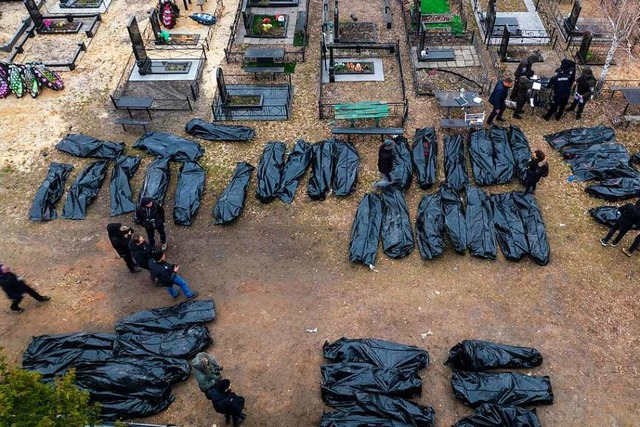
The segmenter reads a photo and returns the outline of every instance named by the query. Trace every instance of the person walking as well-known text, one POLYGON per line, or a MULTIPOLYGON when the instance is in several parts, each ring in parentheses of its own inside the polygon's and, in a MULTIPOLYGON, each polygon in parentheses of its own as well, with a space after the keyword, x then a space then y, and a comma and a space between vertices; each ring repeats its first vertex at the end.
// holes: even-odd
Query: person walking
POLYGON ((379 148, 378 162, 377 165, 382 178, 380 181, 374 183, 373 187, 377 189, 389 187, 394 183, 391 177, 391 173, 393 169, 395 143, 391 140, 385 140, 379 148))
POLYGON ((149 244, 153 247, 155 247, 155 231, 157 230, 160 236, 161 244, 161 248, 164 252, 167 248, 167 240, 164 226, 165 220, 165 213, 163 207, 152 198, 150 197, 143 197, 137 209, 136 209, 135 222, 142 225, 146 229, 149 244))
POLYGON ((618 234, 611 244, 611 246, 615 247, 619 246, 620 242, 629 230, 630 231, 640 218, 640 200, 638 200, 635 205, 630 203, 625 204, 618 209, 618 217, 614 224, 611 227, 608 233, 604 238, 600 239, 601 245, 606 246, 615 233, 618 232, 618 234))
POLYGON ((136 264, 133 259, 129 244, 133 235, 133 229, 127 226, 124 226, 120 223, 111 223, 107 225, 108 237, 113 247, 121 258, 124 260, 130 272, 135 273, 142 271, 136 264))
POLYGON ((216 385, 222 378, 221 373, 223 367, 219 365, 215 358, 206 352, 199 352, 191 362, 196 380, 201 391, 205 392, 216 385))
POLYGON ((0 285, 8 297, 12 302, 10 309, 14 312, 21 313, 25 310, 18 306, 23 299, 25 294, 29 295, 39 302, 45 302, 50 301, 50 297, 42 295, 26 284, 22 278, 17 276, 5 265, 0 263, 0 285))
POLYGON ((542 150, 536 150, 533 155, 527 167, 524 183, 525 187, 525 192, 533 194, 535 191, 538 183, 542 177, 547 177, 549 173, 549 169, 545 154, 542 150))
POLYGON ((590 67, 585 67, 582 72, 581 76, 577 80, 575 86, 575 90, 573 102, 566 111, 576 111, 576 120, 582 119, 581 118, 584 108, 586 104, 591 98, 595 91, 595 87, 597 82, 590 67))
POLYGON ((528 96, 533 84, 532 78, 534 74, 532 70, 530 70, 527 75, 521 76, 519 80, 517 96, 516 107, 512 118, 518 119, 522 119, 522 115, 524 112, 524 107, 530 97, 528 96))
POLYGON ((494 107, 487 120, 487 125, 491 126, 494 119, 500 121, 504 121, 502 116, 506 107, 506 100, 509 89, 512 85, 513 80, 509 77, 507 77, 502 80, 498 81, 492 93, 489 98, 489 103, 494 107))
POLYGON ((172 287, 176 285, 180 287, 187 298, 191 299, 195 298, 198 294, 197 292, 192 292, 187 283, 182 277, 177 274, 179 270, 179 266, 170 264, 165 261, 165 253, 159 252, 154 254, 154 258, 149 263, 149 270, 158 280, 161 285, 167 287, 167 290, 174 300, 178 298, 179 292, 172 287))
POLYGON ((640 245, 640 233, 638 233, 628 250, 626 248, 622 248, 622 252, 628 257, 631 257, 633 252, 637 250, 640 245))
POLYGON ((233 419, 233 427, 238 427, 241 422, 246 418, 246 415, 242 413, 244 408, 245 399, 231 391, 230 387, 231 383, 228 379, 221 379, 215 386, 211 388, 205 393, 207 397, 211 401, 216 412, 225 415, 225 418, 227 426, 233 419))
MULTIPOLYGON (((550 106, 547 112, 543 117, 545 121, 549 121, 554 114, 557 121, 561 119, 570 96, 573 80, 571 72, 571 69, 567 70, 561 67, 556 70, 556 74, 546 85, 547 88, 553 88, 553 95, 550 106)), ((573 72, 575 75, 575 68, 573 72)))

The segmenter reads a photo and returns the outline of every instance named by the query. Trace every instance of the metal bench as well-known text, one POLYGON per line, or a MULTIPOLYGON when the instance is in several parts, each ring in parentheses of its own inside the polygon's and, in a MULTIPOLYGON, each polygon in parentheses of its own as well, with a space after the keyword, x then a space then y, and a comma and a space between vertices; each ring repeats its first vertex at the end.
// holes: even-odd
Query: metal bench
POLYGON ((624 127, 628 127, 630 123, 640 123, 640 116, 634 116, 626 115, 622 117, 626 123, 626 126, 624 127))
POLYGON ((389 107, 386 102, 378 101, 369 101, 350 104, 336 104, 334 107, 335 119, 340 120, 349 120, 352 128, 354 125, 356 119, 374 119, 377 128, 381 118, 387 118, 389 115, 389 107))
POLYGON ((342 127, 335 127, 331 129, 333 135, 347 135, 349 142, 351 135, 381 135, 382 140, 384 135, 403 135, 403 128, 393 128, 371 127, 350 127, 346 128, 342 127))
POLYGON ((611 91, 611 97, 612 99, 616 91, 619 91, 626 88, 625 86, 612 86, 608 89, 611 91))
POLYGON ((142 126, 145 132, 147 131, 146 127, 150 122, 149 120, 131 119, 116 119, 115 123, 118 124, 122 125, 123 129, 126 133, 126 130, 127 132, 126 125, 135 126, 142 126))
POLYGON ((258 74, 272 74, 274 78, 276 74, 284 72, 284 66, 247 66, 243 68, 245 72, 252 73, 257 77, 258 74))
POLYGON ((453 49, 426 49, 426 55, 420 55, 420 61, 436 62, 441 61, 455 61, 455 54, 453 49))

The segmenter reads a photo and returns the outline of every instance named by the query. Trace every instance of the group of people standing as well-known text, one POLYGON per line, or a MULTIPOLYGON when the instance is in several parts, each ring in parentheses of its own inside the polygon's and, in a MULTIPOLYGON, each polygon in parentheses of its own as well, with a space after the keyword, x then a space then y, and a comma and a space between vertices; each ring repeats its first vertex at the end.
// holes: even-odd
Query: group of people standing
MULTIPOLYGON (((626 234, 635 227, 640 227, 640 199, 634 204, 628 203, 620 207, 617 212, 618 216, 616 220, 610 228, 609 232, 604 238, 600 239, 602 246, 607 246, 615 234, 618 233, 610 245, 613 247, 618 247, 626 234)), ((622 248, 622 252, 629 257, 640 247, 640 232, 638 234, 629 248, 622 248)))
POLYGON ((152 282, 158 286, 166 287, 168 292, 174 300, 178 298, 179 293, 174 286, 178 286, 189 300, 199 295, 190 289, 188 283, 178 274, 179 266, 167 262, 165 252, 168 248, 166 234, 164 227, 165 217, 163 207, 151 198, 143 198, 136 210, 135 222, 142 225, 145 229, 148 241, 140 234, 136 234, 133 228, 119 223, 112 223, 107 225, 107 231, 111 244, 118 254, 124 261, 131 273, 136 273, 144 269, 149 271, 152 282), (161 248, 155 248, 155 234, 156 230, 160 236, 161 248))
MULTIPOLYGON (((597 82, 590 67, 583 68, 581 75, 576 81, 576 66, 575 62, 565 58, 556 70, 556 74, 546 83, 546 88, 551 88, 553 93, 549 108, 543 116, 544 120, 549 121, 553 115, 558 122, 562 117, 565 111, 575 111, 577 120, 581 119, 586 103, 592 98, 597 82), (567 110, 566 108, 570 100, 573 92, 573 101, 567 110)), ((493 108, 487 120, 487 124, 491 127, 493 120, 504 121, 503 115, 506 108, 506 100, 511 88, 510 99, 516 103, 515 110, 512 118, 522 120, 525 106, 531 97, 535 74, 533 70, 533 63, 540 61, 539 55, 532 55, 525 60, 521 61, 514 73, 514 78, 509 77, 499 80, 490 96, 489 101, 493 108)))

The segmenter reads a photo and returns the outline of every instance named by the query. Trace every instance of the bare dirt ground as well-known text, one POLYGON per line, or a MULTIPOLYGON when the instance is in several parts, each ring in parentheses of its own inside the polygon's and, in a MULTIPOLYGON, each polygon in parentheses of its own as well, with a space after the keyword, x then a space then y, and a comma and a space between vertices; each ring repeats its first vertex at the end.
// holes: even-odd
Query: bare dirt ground
MULTIPOLYGON (((343 336, 383 338, 424 347, 432 353, 433 365, 423 372, 424 392, 418 402, 435 407, 438 426, 447 426, 472 411, 454 400, 449 385, 450 370, 442 365, 448 349, 462 339, 479 338, 537 347, 546 358, 542 367, 527 372, 551 375, 556 400, 554 405, 537 410, 543 426, 633 426, 638 424, 639 372, 637 257, 628 259, 617 249, 601 247, 598 240, 606 230, 589 219, 587 209, 604 203, 585 195, 583 183, 567 183, 570 168, 543 141, 542 135, 579 125, 605 124, 624 107, 618 96, 589 104, 580 123, 570 115, 560 122, 544 122, 538 114, 519 123, 533 146, 549 152, 551 175, 541 183, 536 195, 545 220, 552 252, 551 264, 542 268, 531 262, 486 261, 456 254, 450 248, 436 261, 423 262, 417 252, 402 260, 392 260, 379 253, 378 274, 347 262, 350 225, 358 203, 376 177, 377 137, 354 139, 362 160, 358 192, 348 198, 313 202, 304 194, 305 178, 291 207, 277 202, 265 206, 249 196, 244 214, 235 225, 223 228, 212 225, 211 209, 232 173, 235 161, 245 160, 257 164, 264 142, 280 139, 290 144, 300 137, 313 142, 329 137, 328 125, 317 120, 319 24, 321 3, 311 4, 309 61, 296 67, 293 118, 287 122, 249 123, 258 130, 255 140, 247 144, 202 143, 207 151, 202 161, 208 172, 206 192, 196 224, 188 229, 168 224, 170 261, 179 263, 184 276, 201 297, 215 299, 219 317, 209 327, 217 343, 210 349, 247 402, 247 426, 316 426, 324 409, 319 389, 322 342, 343 336), (318 327, 318 333, 305 333, 305 329, 318 327)), ((18 362, 32 335, 111 330, 117 319, 139 310, 172 304, 167 293, 150 285, 145 274, 131 275, 108 244, 105 229, 109 219, 109 195, 105 184, 84 221, 57 220, 46 224, 31 224, 26 218, 33 196, 52 160, 76 164, 70 183, 87 162, 56 152, 53 145, 69 130, 131 145, 139 134, 125 133, 112 122, 118 116, 108 98, 130 53, 125 26, 131 12, 142 18, 152 4, 141 5, 133 0, 114 0, 95 39, 74 72, 62 74, 67 87, 61 93, 44 90, 40 98, 0 99, 0 198, 0 258, 53 300, 45 306, 26 299, 24 314, 12 315, 7 304, 0 311, 0 345, 11 362, 18 362)), ((152 129, 184 135, 183 124, 195 115, 208 119, 214 90, 213 69, 221 60, 236 4, 229 0, 216 31, 203 78, 201 98, 193 113, 154 113, 152 129)), ((192 379, 174 388, 176 400, 168 410, 144 421, 198 427, 222 423, 192 379)), ((408 64, 404 74, 409 93, 410 115, 406 128, 410 138, 415 128, 435 125, 443 113, 431 98, 414 98, 408 64)), ((636 127, 616 131, 633 154, 640 148, 636 127)), ((412 219, 423 192, 415 185, 406 192, 412 219)), ((408 55, 399 23, 388 38, 401 41, 404 65, 408 55)), ((171 211, 177 171, 176 164, 165 205, 171 211)), ((135 192, 140 188, 147 157, 133 182, 135 192)), ((520 188, 515 184, 487 189, 496 193, 520 188)), ((129 223, 131 216, 112 219, 129 223)), ((440 157, 440 179, 444 178, 440 157)), ((249 193, 255 193, 255 179, 249 193)))

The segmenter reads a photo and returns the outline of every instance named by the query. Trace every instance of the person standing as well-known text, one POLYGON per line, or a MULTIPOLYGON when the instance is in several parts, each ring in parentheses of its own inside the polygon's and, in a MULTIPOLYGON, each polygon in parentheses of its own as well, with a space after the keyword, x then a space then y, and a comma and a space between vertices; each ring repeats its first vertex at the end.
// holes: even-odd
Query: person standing
POLYGON ((640 245, 640 232, 635 238, 632 244, 629 248, 628 251, 626 248, 622 248, 622 251, 627 257, 631 257, 633 252, 637 250, 640 245))
POLYGON ((524 184, 525 186, 525 192, 533 194, 535 191, 538 183, 542 177, 547 177, 549 173, 549 169, 545 154, 542 150, 536 150, 533 155, 533 156, 529 162, 525 176, 524 184))
POLYGON ((606 246, 617 230, 618 234, 611 244, 612 247, 617 247, 622 239, 631 228, 637 223, 640 218, 640 200, 638 200, 635 205, 630 203, 625 204, 618 209, 618 217, 614 224, 611 227, 607 235, 603 238, 599 240, 603 246, 606 246))
POLYGON ((129 242, 128 246, 134 260, 140 267, 150 272, 150 276, 152 283, 157 284, 157 280, 154 274, 149 270, 149 262, 153 259, 154 253, 154 249, 145 240, 143 236, 135 233, 129 242))
POLYGON ((179 270, 179 266, 170 264, 165 261, 165 255, 162 251, 154 254, 154 258, 149 263, 149 271, 157 278, 161 285, 167 287, 167 290, 174 300, 178 298, 179 292, 172 287, 176 285, 180 287, 187 298, 191 299, 195 298, 198 294, 197 292, 192 292, 187 283, 182 277, 177 274, 179 270))
POLYGON ((239 425, 246 417, 242 412, 244 408, 245 399, 231 391, 229 379, 222 379, 215 386, 211 388, 205 393, 207 397, 211 401, 216 412, 225 415, 226 422, 228 425, 232 419, 233 421, 233 427, 238 427, 239 425))
POLYGON ((541 62, 541 54, 537 52, 525 59, 521 60, 518 66, 514 72, 513 88, 510 96, 510 100, 517 101, 518 93, 520 89, 520 81, 521 77, 526 76, 532 76, 535 74, 532 68, 532 64, 536 62, 541 62))
POLYGON ((137 267, 133 259, 131 251, 129 248, 129 244, 133 233, 133 229, 127 226, 124 226, 119 223, 111 223, 107 225, 107 230, 110 242, 118 254, 125 262, 128 268, 131 273, 136 273, 142 270, 138 267, 137 267))
POLYGON ((549 121, 552 115, 555 115, 556 120, 559 121, 563 114, 571 93, 571 88, 573 81, 571 70, 566 70, 561 67, 556 70, 556 74, 546 85, 547 88, 553 88, 553 95, 550 107, 546 114, 543 117, 545 121, 549 121))
POLYGON ((150 197, 143 197, 137 209, 136 209, 135 222, 142 225, 145 229, 147 233, 149 244, 153 247, 155 247, 155 230, 157 230, 160 236, 161 242, 161 248, 164 252, 167 248, 167 240, 164 226, 165 220, 165 213, 163 207, 152 198, 150 197))
POLYGON ((0 285, 8 297, 12 302, 10 309, 14 312, 21 313, 25 310, 19 307, 19 305, 26 293, 39 302, 43 302, 50 301, 50 297, 42 295, 26 284, 22 278, 18 277, 5 265, 0 263, 0 285))
POLYGON ((385 140, 379 148, 378 162, 377 165, 382 178, 380 181, 374 183, 373 187, 377 189, 384 188, 392 185, 393 183, 391 176, 391 173, 393 169, 394 153, 395 143, 391 140, 385 140))
POLYGON ((502 116, 506 107, 506 100, 509 89, 512 85, 513 80, 509 77, 507 77, 502 80, 498 81, 492 93, 489 98, 489 103, 494 107, 487 120, 487 125, 491 126, 494 119, 500 121, 504 121, 502 116))
POLYGON ((580 119, 587 101, 588 102, 595 91, 595 87, 597 82, 590 67, 585 67, 582 72, 581 76, 577 80, 575 86, 575 90, 573 102, 567 110, 568 111, 572 111, 576 110, 576 120, 580 119))
POLYGON ((522 113, 524 113, 524 107, 527 102, 529 98, 529 92, 532 88, 533 82, 531 79, 534 75, 532 70, 530 70, 527 75, 521 76, 519 80, 516 105, 515 111, 512 118, 518 119, 522 119, 522 113))
POLYGON ((222 378, 220 372, 224 369, 218 363, 214 357, 205 352, 199 352, 191 362, 196 380, 201 391, 205 392, 216 385, 222 378))

